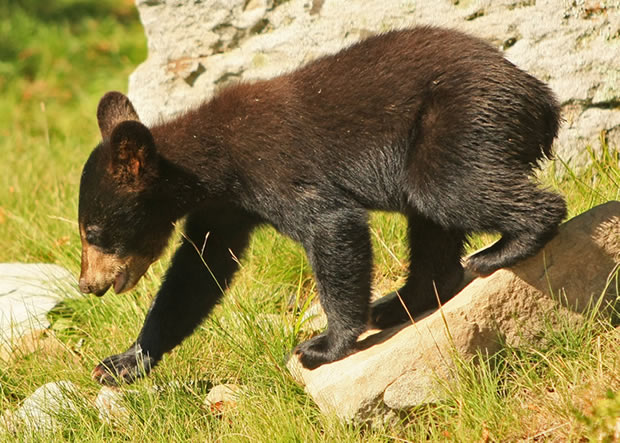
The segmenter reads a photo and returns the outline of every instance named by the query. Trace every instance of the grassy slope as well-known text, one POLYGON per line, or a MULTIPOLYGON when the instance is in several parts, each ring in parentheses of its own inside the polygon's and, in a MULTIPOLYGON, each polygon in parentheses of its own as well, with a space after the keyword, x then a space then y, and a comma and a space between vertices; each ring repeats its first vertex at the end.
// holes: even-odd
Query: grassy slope
MULTIPOLYGON (((560 332, 548 333, 546 344, 505 350, 476 367, 464 361, 459 367, 456 381, 447 386, 448 400, 440 404, 415 408, 399 423, 368 428, 346 425, 321 414, 283 367, 287 353, 305 335, 297 330, 303 304, 316 294, 308 264, 300 248, 271 229, 259 230, 242 262, 243 268, 224 303, 193 337, 164 359, 151 378, 135 386, 136 392, 126 399, 133 418, 129 424, 103 425, 87 404, 75 414, 61 418, 64 425, 55 437, 81 441, 109 439, 136 440, 148 434, 150 440, 366 441, 407 440, 509 440, 541 438, 562 439, 605 431, 620 413, 620 333, 606 322, 591 321, 578 328, 566 325, 560 332), (203 399, 212 383, 234 382, 247 388, 236 406, 219 416, 203 406, 203 399), (153 393, 152 385, 165 386, 173 380, 200 382, 153 393), (271 321, 256 321, 269 313, 271 321)), ((79 267, 79 241, 76 230, 77 195, 80 169, 98 135, 94 112, 99 95, 110 89, 125 90, 127 74, 146 56, 144 36, 130 0, 59 0, 52 2, 0 0, 0 261, 57 262, 76 272, 79 267)), ((51 313, 53 324, 36 352, 20 356, 10 364, 0 363, 0 410, 12 409, 45 382, 66 379, 77 384, 90 402, 99 388, 89 377, 90 370, 105 355, 124 350, 135 337, 170 256, 164 256, 130 295, 76 298, 68 301, 51 313)), ((620 172, 617 152, 608 149, 589 169, 557 181, 551 171, 541 179, 567 196, 571 216, 611 199, 619 199, 620 172)), ((398 286, 405 276, 404 220, 397 216, 376 213, 373 217, 373 238, 377 260, 376 287, 383 292, 398 286)), ((476 237, 472 242, 475 248, 488 241, 490 237, 476 237)))

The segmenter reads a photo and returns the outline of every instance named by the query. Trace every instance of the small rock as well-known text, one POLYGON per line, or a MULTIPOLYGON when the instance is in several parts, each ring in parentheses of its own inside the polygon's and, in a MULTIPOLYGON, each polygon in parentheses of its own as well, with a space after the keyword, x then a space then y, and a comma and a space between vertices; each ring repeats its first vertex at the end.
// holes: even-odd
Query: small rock
MULTIPOLYGON (((131 411, 126 405, 126 400, 128 396, 138 396, 142 395, 140 391, 133 389, 103 386, 100 390, 95 400, 95 406, 98 411, 98 416, 101 421, 107 425, 120 426, 131 424, 131 411)), ((210 383, 206 380, 196 380, 182 381, 174 380, 164 385, 152 385, 145 390, 150 395, 157 395, 168 392, 181 391, 190 392, 203 391, 210 383)))
POLYGON ((221 414, 227 410, 227 409, 234 408, 242 388, 234 384, 221 384, 213 387, 209 392, 205 400, 205 406, 208 407, 211 412, 217 415, 221 414))
POLYGON ((66 381, 59 381, 57 382, 47 383, 36 390, 25 400, 20 408, 13 412, 7 411, 0 421, 9 432, 17 432, 18 426, 23 425, 40 434, 44 434, 56 430, 60 425, 55 417, 60 414, 77 411, 77 406, 76 401, 80 395, 77 388, 72 382, 66 381))
POLYGON ((124 397, 125 393, 119 389, 114 387, 109 387, 103 386, 99 392, 95 400, 95 406, 99 412, 98 415, 99 419, 104 423, 110 425, 124 425, 128 423, 130 418, 130 413, 124 404, 124 397))

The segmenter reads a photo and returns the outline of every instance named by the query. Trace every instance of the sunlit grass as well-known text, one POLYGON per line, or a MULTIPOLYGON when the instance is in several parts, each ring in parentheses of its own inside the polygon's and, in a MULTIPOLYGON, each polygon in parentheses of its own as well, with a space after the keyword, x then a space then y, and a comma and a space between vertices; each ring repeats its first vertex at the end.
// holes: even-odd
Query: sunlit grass
POLYGON ((0 0, 0 152, 2 156, 0 169, 0 261, 52 261, 75 266, 77 239, 76 233, 77 189, 81 167, 98 136, 94 111, 101 92, 111 89, 126 90, 127 76, 146 55, 144 34, 131 1, 57 1, 51 2, 0 0))

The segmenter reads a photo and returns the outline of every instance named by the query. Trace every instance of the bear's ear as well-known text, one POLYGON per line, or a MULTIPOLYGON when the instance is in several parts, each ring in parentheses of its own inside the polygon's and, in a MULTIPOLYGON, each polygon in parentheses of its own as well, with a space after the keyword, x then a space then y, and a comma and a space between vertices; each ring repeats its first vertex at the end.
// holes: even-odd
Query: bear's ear
POLYGON ((119 184, 123 184, 139 190, 142 184, 146 184, 147 178, 152 176, 156 173, 157 155, 153 137, 149 129, 138 121, 127 120, 120 123, 112 130, 108 142, 109 156, 108 171, 116 179, 119 184))
POLYGON ((109 138, 113 130, 119 123, 129 120, 134 121, 139 121, 139 118, 130 100, 122 93, 116 91, 112 91, 105 94, 100 100, 97 111, 97 118, 102 138, 109 138))

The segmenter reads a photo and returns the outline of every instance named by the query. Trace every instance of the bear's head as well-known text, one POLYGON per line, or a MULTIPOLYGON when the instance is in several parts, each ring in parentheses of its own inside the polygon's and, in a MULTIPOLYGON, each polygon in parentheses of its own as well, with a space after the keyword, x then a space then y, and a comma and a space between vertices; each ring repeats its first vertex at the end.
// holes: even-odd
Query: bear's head
POLYGON ((82 248, 81 270, 79 285, 81 291, 102 296, 112 285, 116 293, 124 292, 134 287, 153 261, 157 259, 165 247, 173 226, 158 196, 159 160, 153 137, 149 129, 141 123, 133 106, 126 96, 118 92, 108 92, 100 101, 97 112, 98 123, 103 139, 89 157, 83 169, 80 186, 79 205, 79 225, 82 248))

